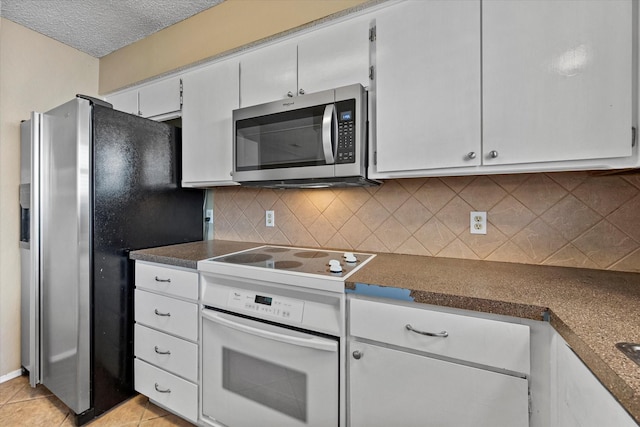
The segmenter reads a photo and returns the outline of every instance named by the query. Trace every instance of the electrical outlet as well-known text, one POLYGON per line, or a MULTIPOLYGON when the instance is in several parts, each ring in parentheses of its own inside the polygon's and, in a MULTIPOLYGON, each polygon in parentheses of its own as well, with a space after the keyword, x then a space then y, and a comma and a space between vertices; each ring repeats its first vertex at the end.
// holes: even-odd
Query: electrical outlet
POLYGON ((470 214, 470 234, 487 234, 487 213, 485 212, 472 211, 470 214))
POLYGON ((265 225, 268 227, 274 227, 275 225, 275 220, 274 211, 272 210, 267 210, 265 214, 265 225))
POLYGON ((209 223, 213 222, 213 209, 207 209, 206 211, 205 218, 205 222, 209 223))

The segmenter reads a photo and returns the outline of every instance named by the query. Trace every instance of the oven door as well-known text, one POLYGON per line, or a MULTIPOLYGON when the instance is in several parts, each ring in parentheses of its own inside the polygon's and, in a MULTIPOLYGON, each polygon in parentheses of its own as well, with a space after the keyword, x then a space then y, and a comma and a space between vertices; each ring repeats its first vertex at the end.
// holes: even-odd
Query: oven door
POLYGON ((202 405, 203 419, 234 427, 275 426, 287 427, 300 426, 339 426, 339 361, 338 340, 326 338, 204 308, 202 312, 202 405))

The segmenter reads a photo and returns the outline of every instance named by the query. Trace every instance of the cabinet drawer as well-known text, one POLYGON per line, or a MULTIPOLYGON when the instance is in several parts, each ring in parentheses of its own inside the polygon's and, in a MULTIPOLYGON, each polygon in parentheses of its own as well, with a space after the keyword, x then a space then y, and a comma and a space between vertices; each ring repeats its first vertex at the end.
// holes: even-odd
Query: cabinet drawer
POLYGON ((198 275, 196 271, 184 270, 136 261, 135 266, 135 283, 137 288, 147 289, 194 300, 198 300, 198 275))
POLYGON ((139 359, 134 359, 134 372, 135 390, 164 406, 168 409, 194 422, 197 422, 198 412, 198 392, 197 385, 155 367, 139 359))
POLYGON ((134 350, 135 356, 158 367, 171 372, 187 379, 196 383, 198 372, 198 348, 197 344, 186 341, 140 325, 136 323, 135 328, 134 350))
POLYGON ((349 303, 350 311, 350 335, 417 350, 432 354, 526 374, 530 374, 530 345, 529 326, 423 309, 369 301, 352 298, 349 303), (447 337, 426 336, 407 329, 406 324, 417 330, 433 333, 447 332, 447 337))
POLYGON ((197 341, 198 335, 198 308, 197 304, 183 301, 172 298, 135 289, 135 320, 139 323, 193 341, 197 341))

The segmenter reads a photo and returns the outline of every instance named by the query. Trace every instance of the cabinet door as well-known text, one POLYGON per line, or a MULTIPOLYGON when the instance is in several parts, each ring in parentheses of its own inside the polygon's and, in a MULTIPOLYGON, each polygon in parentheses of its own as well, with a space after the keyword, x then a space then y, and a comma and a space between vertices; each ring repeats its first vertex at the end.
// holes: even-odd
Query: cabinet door
POLYGON ((483 134, 484 164, 507 164, 631 156, 632 84, 632 1, 595 1, 547 0, 523 2, 483 0, 483 134), (497 158, 490 157, 491 150, 497 152, 497 158))
POLYGON ((141 116, 148 118, 167 114, 177 112, 181 110, 181 81, 179 77, 175 77, 139 88, 139 111, 141 116))
POLYGON ((239 73, 237 60, 229 60, 213 64, 204 68, 183 75, 182 151, 182 159, 183 185, 191 187, 234 184, 231 179, 232 163, 232 110, 239 107, 239 73))
POLYGON ((355 19, 332 25, 303 36, 298 42, 298 94, 317 92, 357 83, 369 86, 369 41, 368 36, 370 19, 360 17, 355 19))
POLYGON ((408 1, 382 10, 376 20, 377 39, 375 45, 376 138, 377 164, 375 170, 382 178, 386 172, 479 165, 480 161, 481 116, 480 109, 481 72, 480 57, 480 0, 446 1, 408 1))
POLYGON ((107 102, 112 104, 114 109, 120 111, 131 114, 138 115, 138 93, 137 89, 134 89, 106 97, 107 102))
POLYGON ((555 374, 552 380, 552 406, 555 405, 553 413, 552 427, 598 427, 603 426, 634 427, 638 425, 600 382, 573 352, 561 338, 555 334, 556 357, 555 374))
POLYGON ((528 380, 390 349, 362 343, 351 343, 350 348, 349 378, 350 420, 352 427, 401 426, 406 427, 430 425, 444 427, 493 427, 497 426, 528 427, 528 380), (357 360, 353 356, 354 351, 360 352, 361 357, 357 360))
POLYGON ((294 97, 297 90, 297 45, 293 42, 284 42, 264 47, 257 50, 247 53, 240 58, 240 102, 242 107, 264 103, 287 98, 289 93, 294 97))

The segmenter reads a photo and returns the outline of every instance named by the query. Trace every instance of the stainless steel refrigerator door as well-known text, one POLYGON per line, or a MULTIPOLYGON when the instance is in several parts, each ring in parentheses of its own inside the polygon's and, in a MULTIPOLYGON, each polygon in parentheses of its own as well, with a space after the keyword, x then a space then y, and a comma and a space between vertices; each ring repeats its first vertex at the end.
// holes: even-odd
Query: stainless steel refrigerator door
POLYGON ((21 209, 20 240, 21 287, 21 365, 29 371, 30 383, 34 388, 40 381, 39 372, 39 292, 38 267, 39 230, 38 213, 36 208, 39 204, 37 194, 32 193, 33 176, 38 174, 39 164, 40 126, 41 114, 32 111, 30 120, 21 123, 21 144, 19 204, 21 209), (35 240, 31 240, 35 235, 35 240))
POLYGON ((90 226, 91 114, 89 101, 75 99, 43 114, 40 178, 41 226, 40 276, 41 284, 41 382, 78 415, 90 408, 90 226))

